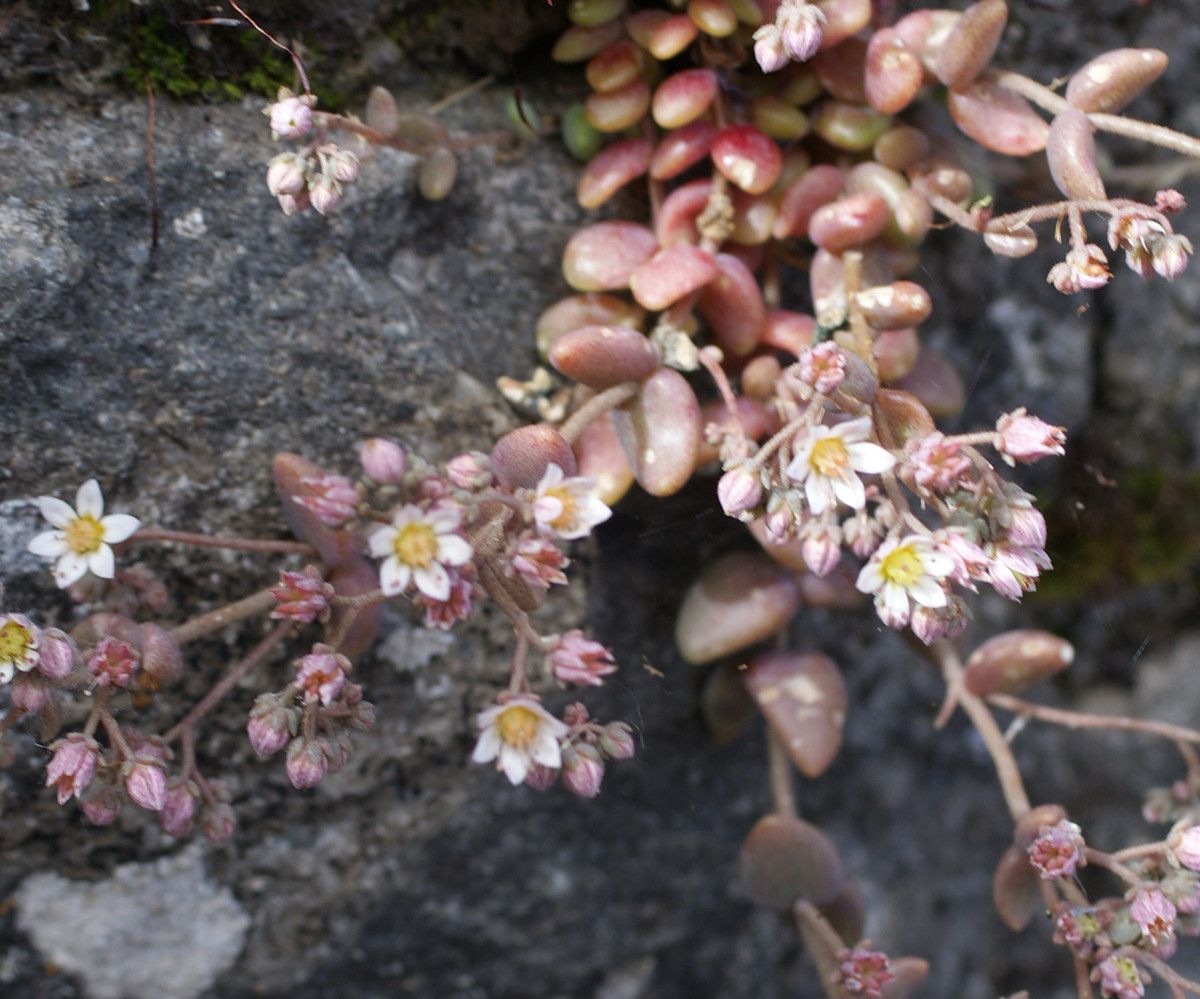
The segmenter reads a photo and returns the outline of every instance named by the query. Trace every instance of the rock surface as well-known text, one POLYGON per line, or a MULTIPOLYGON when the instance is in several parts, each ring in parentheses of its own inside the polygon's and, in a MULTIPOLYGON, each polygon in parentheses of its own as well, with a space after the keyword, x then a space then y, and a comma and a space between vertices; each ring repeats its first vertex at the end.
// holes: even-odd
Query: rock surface
MULTIPOLYGON (((505 627, 487 614, 453 644, 395 617, 376 653, 359 667, 380 719, 346 770, 307 794, 289 788, 279 763, 253 761, 242 730, 249 702, 283 674, 279 660, 253 674, 203 732, 200 759, 227 774, 242 825, 228 847, 182 847, 134 815, 107 829, 86 828, 40 788, 46 752, 23 733, 0 775, 0 898, 16 893, 16 908, 0 907, 0 991, 17 999, 140 994, 139 949, 116 940, 99 971, 64 961, 41 898, 72 899, 81 880, 100 893, 146 880, 146 905, 185 917, 202 885, 225 914, 222 955, 241 947, 235 963, 213 959, 206 997, 288 996, 627 997, 815 998, 821 992, 788 927, 742 901, 732 880, 739 841, 768 806, 759 730, 724 750, 710 743, 696 714, 699 673, 679 662, 670 642, 673 614, 702 556, 736 543, 703 485, 662 505, 634 496, 579 560, 595 634, 614 646, 625 669, 592 703, 596 714, 637 724, 640 760, 613 768, 598 802, 517 789, 469 763, 473 716, 504 669, 505 627)), ((23 545, 38 521, 28 496, 70 493, 85 476, 98 475, 113 506, 165 526, 265 535, 283 533, 267 473, 271 453, 285 448, 348 470, 360 434, 391 434, 433 459, 481 445, 517 418, 496 403, 492 379, 529 371, 536 314, 562 292, 558 251, 585 215, 574 206, 575 167, 553 142, 500 162, 483 148, 468 154, 452 197, 432 206, 415 196, 412 159, 386 153, 367 166, 346 209, 330 219, 282 217, 262 187, 271 144, 257 107, 159 105, 155 147, 161 237, 151 252, 142 102, 101 79, 88 89, 62 72, 54 41, 26 26, 6 59, 0 109, 0 439, 0 570, 8 606, 67 621, 71 613, 23 545)), ((801 788, 802 811, 831 835, 869 896, 871 938, 892 952, 931 958, 930 997, 987 999, 1028 986, 1040 997, 1072 996, 1068 964, 1039 924, 1014 939, 989 910, 990 868, 1006 846, 1003 809, 984 750, 960 718, 938 733, 930 728, 941 692, 934 676, 865 613, 855 623, 813 612, 796 625, 797 640, 827 652, 846 667, 850 709, 842 754, 826 776, 801 788)), ((1060 248, 1000 264, 965 237, 935 238, 926 273, 936 302, 928 333, 967 373, 972 427, 1020 404, 1067 424, 1082 445, 1071 476, 1052 471, 1037 487, 1086 512, 1110 502, 1103 481, 1149 465, 1196 473, 1200 443, 1197 270, 1168 287, 1122 274, 1080 314, 1042 280, 1060 248)), ((1147 585, 1086 589, 1064 603, 982 604, 977 633, 1030 623, 1063 629, 1081 653, 1049 698, 1064 703, 1085 686, 1106 708, 1200 716, 1200 685, 1181 652, 1199 639, 1178 633, 1196 607, 1195 566, 1147 585)), ((1200 113, 1191 101, 1200 30, 1178 10, 1106 0, 1093 17, 1017 4, 1008 54, 1048 80, 1105 47, 1154 44, 1172 53, 1170 74, 1133 112, 1196 131, 1200 113)), ((1140 791, 1179 775, 1167 749, 1133 739, 1030 728, 1017 744, 1036 799, 1061 801, 1099 843, 1122 844, 1150 835, 1137 817, 1140 791)), ((165 550, 150 559, 180 599, 171 619, 269 582, 271 565, 236 557, 165 550)), ((246 626, 190 651, 183 695, 146 721, 173 719, 257 633, 246 626)), ((384 81, 417 108, 471 80, 446 62, 426 76, 384 58, 384 81)), ((456 129, 494 129, 507 89, 499 84, 447 113, 456 129)), ((995 162, 996 183, 1032 200, 1049 187, 995 162)), ((572 75, 534 76, 547 94, 571 93, 572 75)), ((386 48, 363 17, 354 29, 371 52, 386 48)), ((1110 144, 1120 163, 1137 162, 1128 145, 1110 144)))

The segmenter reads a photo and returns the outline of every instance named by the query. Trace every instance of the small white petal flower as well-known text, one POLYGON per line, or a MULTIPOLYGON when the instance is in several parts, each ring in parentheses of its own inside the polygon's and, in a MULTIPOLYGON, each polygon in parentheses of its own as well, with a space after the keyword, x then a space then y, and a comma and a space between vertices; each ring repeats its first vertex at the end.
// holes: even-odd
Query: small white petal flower
POLYGON ((875 552, 859 574, 856 585, 859 591, 874 594, 876 611, 885 624, 894 628, 902 628, 908 624, 914 604, 931 609, 946 607, 948 599, 944 581, 955 568, 954 560, 946 554, 934 549, 929 539, 918 535, 910 535, 903 538, 892 538, 884 542, 875 552))
POLYGON ((404 593, 413 583, 421 593, 434 600, 445 601, 451 594, 451 579, 446 567, 457 567, 469 562, 473 554, 470 544, 456 533, 461 519, 460 508, 448 504, 428 510, 412 505, 406 505, 397 512, 391 525, 375 531, 369 539, 369 547, 373 556, 385 558, 380 568, 380 585, 384 593, 390 596, 404 593))
POLYGON ((596 494, 596 481, 586 477, 567 478, 558 464, 549 464, 536 489, 532 506, 534 520, 541 534, 568 540, 586 537, 594 526, 611 518, 611 511, 596 494))
POLYGON ((476 721, 482 730, 472 756, 474 762, 487 763, 493 760, 513 785, 521 784, 534 763, 556 770, 561 766, 560 740, 570 731, 564 723, 550 714, 533 698, 519 697, 481 712, 476 721))
POLYGON ((89 479, 78 490, 75 508, 54 497, 42 496, 36 499, 41 515, 56 529, 38 534, 27 545, 31 553, 54 561, 53 574, 59 587, 66 588, 82 578, 89 570, 98 578, 111 579, 115 572, 115 560, 111 545, 125 541, 134 534, 140 525, 140 520, 125 514, 103 515, 103 497, 97 480, 89 479))
POLYGON ((862 509, 866 503, 865 489, 858 473, 877 474, 892 469, 896 460, 887 450, 866 440, 871 430, 870 417, 862 417, 833 427, 817 426, 808 431, 798 444, 795 456, 785 470, 788 477, 805 486, 805 496, 811 512, 818 515, 836 507, 839 501, 852 509, 862 509))
POLYGON ((10 682, 17 671, 28 672, 36 666, 40 658, 40 632, 25 616, 13 614, 0 615, 0 685, 10 682))

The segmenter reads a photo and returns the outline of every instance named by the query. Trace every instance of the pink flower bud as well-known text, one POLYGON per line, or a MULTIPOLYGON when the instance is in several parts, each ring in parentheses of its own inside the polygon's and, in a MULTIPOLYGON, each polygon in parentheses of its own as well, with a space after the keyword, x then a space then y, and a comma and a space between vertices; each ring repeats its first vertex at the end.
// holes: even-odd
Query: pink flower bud
POLYGON ((258 697, 251 712, 247 726, 247 733, 253 749, 258 756, 262 758, 272 755, 282 749, 288 743, 297 724, 296 710, 284 706, 277 694, 263 694, 258 697))
POLYGON ((327 619, 330 612, 330 599, 334 594, 334 588, 325 581, 316 567, 309 565, 301 572, 285 570, 281 572, 279 582, 269 591, 278 603, 270 615, 273 619, 288 619, 304 622, 327 619))
POLYGON ((557 679, 563 682, 599 686, 602 682, 601 677, 615 672, 617 667, 609 650, 599 643, 586 639, 581 631, 573 630, 562 636, 548 654, 552 671, 557 679))
POLYGON ((524 783, 536 790, 541 791, 547 790, 557 781, 559 774, 558 769, 549 767, 536 763, 531 763, 526 772, 524 783))
POLYGON ((966 604, 962 599, 951 595, 945 607, 936 609, 919 606, 913 611, 910 626, 915 636, 928 646, 944 638, 956 638, 964 632, 971 616, 966 604))
POLYGON ((1064 262, 1054 265, 1046 278, 1061 294, 1072 294, 1087 289, 1093 289, 1104 286, 1111 278, 1106 256, 1100 247, 1093 244, 1086 244, 1069 251, 1064 262))
POLYGON ((1001 417, 997 422, 995 448, 1011 466, 1017 461, 1034 462, 1044 457, 1065 454, 1066 428, 1054 426, 1028 414, 1023 407, 1001 417))
POLYGON ((784 46, 782 33, 778 26, 772 23, 763 25, 754 32, 754 56, 763 73, 773 73, 785 67, 790 62, 788 52, 784 46))
POLYGON ((391 440, 380 437, 372 437, 360 444, 359 457, 365 475, 381 485, 398 485, 402 483, 407 467, 406 453, 400 445, 391 440))
POLYGON ((1192 825, 1171 836, 1169 842, 1171 849, 1171 855, 1184 867, 1193 871, 1200 871, 1200 825, 1192 825))
POLYGON ((319 740, 312 740, 302 736, 292 740, 288 748, 286 768, 289 779, 296 789, 310 788, 318 784, 328 771, 329 765, 325 752, 319 740))
POLYGON ((166 779, 161 761, 143 753, 139 753, 122 767, 125 777, 125 789, 131 800, 138 806, 151 811, 160 811, 166 803, 167 791, 166 779))
POLYGON ((757 475, 743 468, 735 468, 723 474, 718 483, 717 490, 718 499, 723 510, 729 516, 741 519, 752 519, 747 515, 762 501, 763 489, 757 475))
POLYGON ((105 785, 81 801, 81 808, 89 822, 97 826, 103 826, 112 823, 118 816, 123 804, 121 797, 112 786, 105 785))
POLYGON ((231 807, 226 803, 221 803, 206 810, 202 823, 202 831, 205 838, 216 845, 228 842, 236 828, 236 821, 231 807))
POLYGON ((139 658, 129 644, 112 637, 105 637, 89 653, 85 665, 97 688, 110 686, 127 687, 139 666, 139 658))
POLYGON ((38 670, 49 679, 59 681, 65 679, 73 667, 75 659, 75 645, 66 634, 57 629, 49 629, 42 632, 39 650, 38 670))
POLYGON ((547 540, 526 535, 514 546, 511 564, 513 574, 528 586, 537 590, 547 590, 551 584, 565 585, 568 580, 563 570, 569 565, 569 561, 555 545, 547 540))
POLYGON ((1186 268, 1189 256, 1193 251, 1191 242, 1185 237, 1175 234, 1169 234, 1153 245, 1151 254, 1152 268, 1161 276, 1168 280, 1172 280, 1180 275, 1186 268))
POLYGON ((51 700, 51 689, 45 678, 35 671, 27 673, 18 673, 13 680, 10 694, 12 706, 26 713, 33 713, 39 711, 51 700))
POLYGON ((636 749, 632 731, 629 725, 623 722, 612 722, 605 726, 598 741, 598 748, 611 759, 620 760, 632 758, 636 749))
POLYGON ((309 199, 312 206, 317 212, 323 215, 330 213, 340 205, 343 196, 342 186, 339 182, 325 175, 321 175, 309 189, 309 199))
POLYGON ((789 56, 796 61, 803 62, 812 58, 820 48, 823 37, 823 26, 827 20, 824 12, 813 4, 796 0, 784 0, 777 13, 776 23, 780 29, 783 47, 789 56))
POLYGON ((310 200, 307 188, 294 195, 282 194, 278 196, 279 205, 285 216, 291 216, 302 212, 310 206, 310 200))
POLYGON ((1165 214, 1175 213, 1183 210, 1186 206, 1186 200, 1180 192, 1174 189, 1163 189, 1156 192, 1155 197, 1155 206, 1156 210, 1165 214))
POLYGON ((491 483, 493 477, 490 468, 490 458, 481 452, 473 451, 461 454, 451 459, 446 466, 446 477, 456 486, 463 489, 477 489, 485 487, 491 483))
POLYGON ((1009 541, 1016 546, 1030 548, 1044 548, 1047 540, 1047 530, 1045 520, 1042 514, 1032 507, 1018 506, 1010 509, 1010 522, 1006 534, 1009 541))
POLYGON ((584 798, 592 798, 599 794, 604 774, 605 766, 596 749, 585 743, 565 748, 562 753, 562 780, 564 785, 571 793, 584 798))
POLYGON ((318 476, 301 478, 301 484, 310 488, 311 495, 294 497, 295 502, 311 510, 327 526, 336 528, 344 525, 355 516, 359 501, 359 496, 353 484, 346 477, 333 474, 326 474, 318 476))
POLYGON ((355 154, 347 150, 338 149, 330 157, 330 165, 333 178, 342 183, 353 183, 357 178, 359 171, 359 159, 355 154))
POLYGON ((165 801, 160 814, 160 822, 164 830, 168 835, 179 838, 186 836, 191 830, 195 814, 197 794, 191 781, 181 780, 172 783, 168 788, 165 801))
POLYGON ((312 108, 306 99, 297 97, 288 97, 273 104, 270 108, 270 124, 274 138, 295 140, 304 137, 312 128, 312 108))
POLYGON ((815 522, 807 525, 801 532, 801 555, 809 570, 819 577, 827 576, 838 565, 841 555, 841 533, 836 523, 815 522))
POLYGON ((1078 867, 1085 863, 1084 854, 1085 843, 1078 825, 1065 819, 1052 826, 1043 826, 1027 850, 1030 862, 1044 880, 1062 877, 1073 877, 1078 867))
POLYGON ((837 344, 832 341, 827 341, 814 347, 805 349, 800 356, 797 368, 801 381, 823 394, 829 395, 842 383, 845 377, 846 359, 837 344))
POLYGON ((273 196, 288 195, 295 195, 305 189, 306 183, 304 159, 292 153, 283 153, 270 160, 267 173, 267 188, 273 196))
POLYGON ((94 740, 79 733, 72 733, 65 739, 54 744, 55 753, 47 766, 45 785, 56 787, 58 803, 62 805, 72 796, 79 798, 93 779, 100 757, 98 744, 94 740))

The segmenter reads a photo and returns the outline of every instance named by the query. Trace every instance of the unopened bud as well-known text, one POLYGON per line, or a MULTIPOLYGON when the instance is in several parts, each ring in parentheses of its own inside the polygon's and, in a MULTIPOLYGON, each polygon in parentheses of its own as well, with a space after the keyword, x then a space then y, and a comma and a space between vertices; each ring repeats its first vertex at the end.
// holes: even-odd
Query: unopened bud
POLYGON ((292 96, 278 101, 270 107, 270 123, 272 132, 275 138, 293 140, 303 138, 312 128, 312 109, 308 99, 292 96))
POLYGON ((275 157, 269 162, 267 174, 267 185, 271 194, 277 197, 283 195, 295 195, 305 189, 306 181, 304 160, 292 153, 284 153, 275 157))
POLYGON ((632 731, 628 724, 620 721, 610 723, 603 728, 598 743, 598 748, 611 759, 618 760, 633 758, 636 749, 632 731))
POLYGON ((284 706, 276 694, 263 694, 258 697, 251 712, 247 728, 248 737, 256 754, 262 758, 272 755, 282 749, 288 742, 297 723, 294 710, 284 706))
POLYGON ((132 801, 140 807, 152 811, 160 811, 166 803, 167 790, 166 781, 161 761, 145 754, 140 753, 123 766, 126 791, 132 801))
POLYGON ((604 774, 604 764, 595 748, 585 743, 564 749, 562 756, 562 780, 565 787, 575 795, 585 798, 593 798, 599 793, 604 774))
POLYGON ((446 463, 446 476, 456 487, 464 489, 479 489, 491 484, 493 476, 490 467, 490 461, 487 455, 477 451, 471 451, 458 455, 446 463))
POLYGON ((173 684, 181 679, 183 672, 183 657, 178 643, 166 629, 154 624, 146 623, 141 625, 141 665, 144 672, 153 677, 160 687, 173 684))
POLYGON ((330 213, 340 205, 343 195, 341 184, 332 178, 322 174, 312 185, 309 191, 309 199, 312 206, 317 212, 323 215, 330 213))
POLYGON ((167 834, 177 838, 185 836, 191 831, 196 807, 196 792, 191 781, 181 780, 172 783, 167 789, 166 798, 160 814, 160 823, 167 834))
POLYGON ((236 828, 236 821, 231 807, 224 802, 206 810, 202 824, 202 832, 206 839, 215 844, 221 844, 228 841, 236 828))
POLYGON ((761 502, 763 490, 757 475, 743 468, 734 468, 724 474, 718 482, 717 491, 719 502, 726 515, 741 519, 761 502))
POLYGON ((89 822, 97 826, 103 826, 112 823, 118 816, 122 806, 122 801, 119 795, 113 787, 105 785, 82 801, 81 808, 89 822))
POLYGON ((320 740, 315 740, 304 737, 298 737, 292 741, 288 748, 286 768, 289 779, 295 788, 301 789, 313 787, 325 776, 329 768, 328 759, 320 740))
POLYGON ((73 642, 65 633, 58 629, 47 629, 41 633, 37 669, 45 676, 52 680, 63 680, 70 672, 75 662, 75 650, 73 642))
POLYGON ((375 482, 384 485, 398 485, 402 483, 407 467, 407 460, 405 450, 394 441, 380 437, 374 437, 366 440, 360 445, 359 456, 364 473, 375 482))

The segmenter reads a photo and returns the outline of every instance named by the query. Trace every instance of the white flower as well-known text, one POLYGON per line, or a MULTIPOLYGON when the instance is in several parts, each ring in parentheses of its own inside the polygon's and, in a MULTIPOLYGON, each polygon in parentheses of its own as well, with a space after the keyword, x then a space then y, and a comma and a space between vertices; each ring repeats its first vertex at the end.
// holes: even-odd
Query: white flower
POLYGON ((871 428, 870 417, 862 417, 833 427, 820 425, 812 428, 802 440, 793 459, 786 468, 786 474, 795 481, 804 483, 807 502, 812 512, 817 515, 836 507, 838 499, 853 509, 862 509, 865 504, 865 489, 857 473, 877 474, 892 469, 896 460, 886 449, 867 441, 871 428))
POLYGON ((856 584, 858 591, 874 594, 876 611, 883 622, 892 628, 902 628, 909 622, 913 602, 926 608, 937 609, 947 606, 948 598, 943 582, 955 567, 954 558, 934 549, 929 539, 918 535, 910 535, 903 538, 891 538, 880 546, 860 572, 856 584))
POLYGON ((53 497, 41 496, 36 500, 43 517, 56 529, 38 534, 29 543, 28 550, 36 555, 56 561, 53 571, 57 585, 61 588, 69 587, 90 570, 96 577, 112 579, 115 569, 112 545, 128 539, 140 526, 140 521, 130 515, 118 514, 103 516, 103 497, 97 481, 89 478, 78 490, 75 510, 63 501, 53 497))
POLYGON ((372 555, 384 558, 380 571, 381 590, 388 596, 404 593, 414 581, 418 590, 431 599, 445 601, 450 597, 451 580, 446 568, 460 566, 470 561, 473 553, 470 544, 456 533, 461 517, 460 509, 455 505, 445 505, 429 510, 407 504, 397 512, 391 525, 375 531, 370 538, 369 545, 372 555))
POLYGON ((476 720, 482 731, 472 756, 473 762, 486 763, 496 759, 498 769, 502 771, 514 786, 521 784, 534 763, 556 770, 561 767, 561 752, 559 740, 567 734, 568 728, 563 722, 549 714, 538 702, 530 698, 516 698, 503 704, 493 706, 480 714, 476 720))
POLYGON ((40 637, 38 629, 24 616, 13 614, 0 615, 0 684, 9 683, 13 678, 16 671, 27 672, 33 669, 39 661, 40 657, 39 649, 40 637))
POLYGON ((547 468, 537 487, 533 503, 533 517, 540 533, 567 540, 585 537, 593 527, 611 518, 611 511, 596 494, 596 481, 586 477, 565 478, 563 471, 558 465, 551 463, 547 468))

